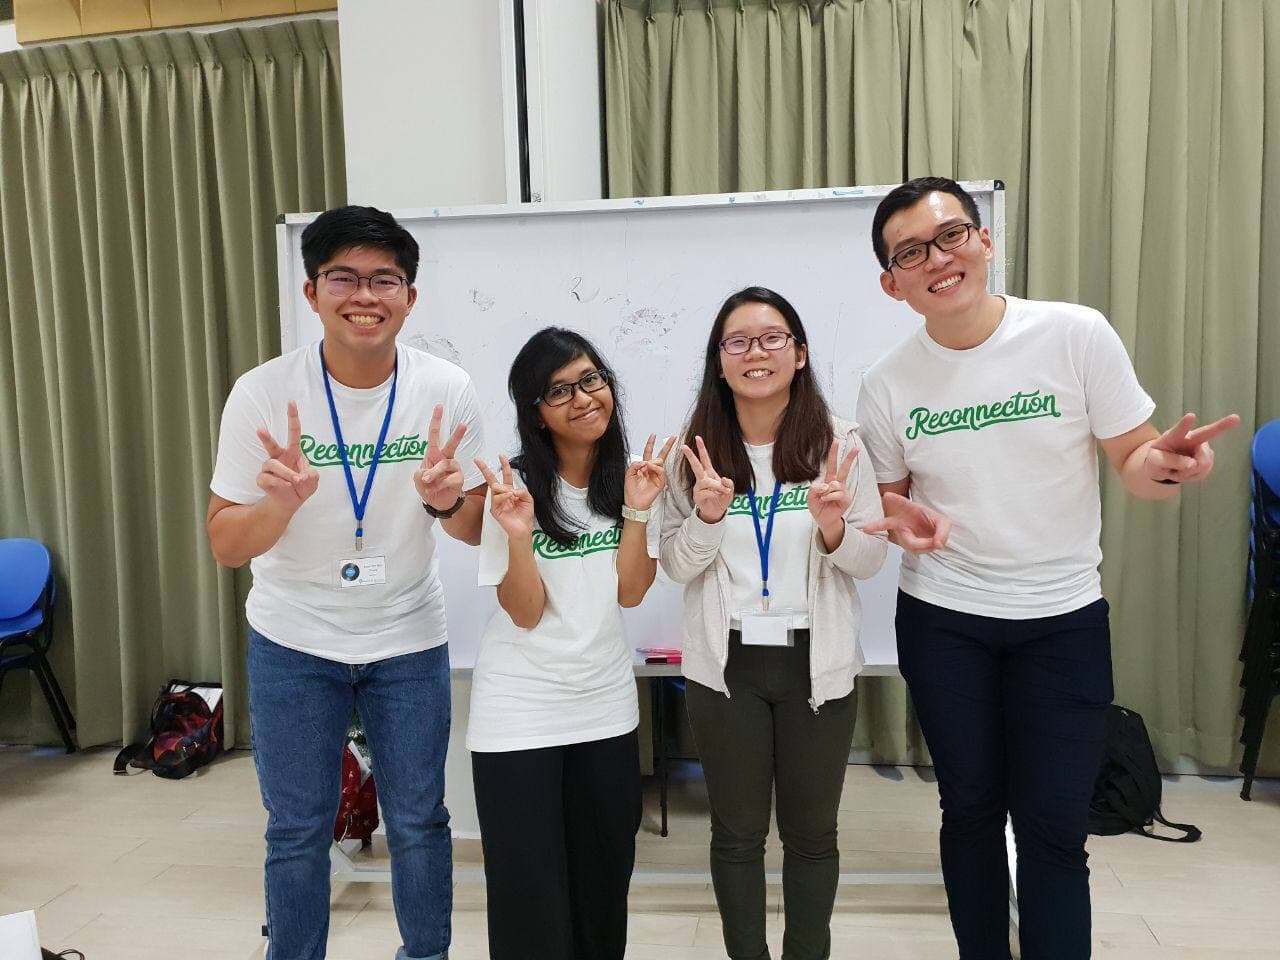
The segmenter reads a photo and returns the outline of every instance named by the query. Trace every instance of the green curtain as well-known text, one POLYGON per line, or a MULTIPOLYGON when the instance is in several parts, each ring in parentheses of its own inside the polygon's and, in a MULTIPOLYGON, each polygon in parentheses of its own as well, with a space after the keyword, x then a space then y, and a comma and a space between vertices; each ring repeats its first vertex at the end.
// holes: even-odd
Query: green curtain
MULTIPOLYGON (((227 687, 227 741, 247 740, 243 605, 249 578, 216 568, 203 529, 221 405, 237 375, 279 352, 275 220, 284 212, 321 209, 343 201, 345 191, 337 23, 309 20, 208 33, 168 32, 38 47, 0 55, 0 450, 0 536, 33 536, 49 545, 60 591, 52 665, 73 704, 82 746, 136 738, 145 729, 151 702, 166 679, 222 680, 227 687)), ((20 674, 9 674, 0 693, 0 741, 58 742, 55 727, 36 685, 20 674)))
MULTIPOLYGON (((1280 271, 1263 269, 1280 255, 1280 0, 606 0, 604 40, 608 182, 612 197, 891 183, 926 174, 1005 181, 1010 293, 1086 303, 1103 311, 1121 334, 1166 427, 1187 409, 1211 417, 1238 410, 1244 427, 1216 444, 1217 476, 1163 505, 1136 501, 1108 474, 1104 482, 1104 583, 1111 602, 1117 700, 1142 712, 1166 767, 1187 756, 1202 767, 1227 769, 1238 760, 1239 648, 1243 628, 1249 438, 1256 427, 1280 414, 1280 271)), ((925 756, 901 681, 866 682, 855 749, 877 759, 917 762, 925 756)), ((1280 721, 1274 720, 1261 767, 1280 771, 1280 721)))

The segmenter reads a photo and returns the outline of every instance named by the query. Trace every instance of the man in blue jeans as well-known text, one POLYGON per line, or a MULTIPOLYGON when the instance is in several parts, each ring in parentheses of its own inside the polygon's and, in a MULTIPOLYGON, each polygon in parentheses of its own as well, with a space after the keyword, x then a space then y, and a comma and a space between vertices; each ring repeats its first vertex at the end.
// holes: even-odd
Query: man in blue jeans
POLYGON ((885 292, 923 315, 924 326, 867 371, 859 398, 858 420, 883 498, 885 520, 865 529, 887 531, 904 549, 896 625, 899 662, 935 765, 942 806, 941 858, 952 922, 962 960, 1006 960, 1010 956, 1005 821, 1011 816, 1017 847, 1021 956, 1026 960, 1082 960, 1090 955, 1090 907, 1085 847, 1088 809, 1105 735, 1105 708, 1113 696, 1107 603, 1101 596, 1098 446, 1132 495, 1152 500, 1174 496, 1182 483, 1205 480, 1214 465, 1209 440, 1239 423, 1234 415, 1197 429, 1190 413, 1162 435, 1149 421, 1155 405, 1139 384, 1121 340, 1099 312, 1085 307, 992 295, 986 288, 993 246, 972 198, 951 179, 921 178, 899 186, 880 203, 871 232, 885 292))
POLYGON ((306 298, 323 323, 323 339, 265 363, 239 377, 224 407, 207 524, 214 557, 226 567, 251 562, 253 585, 247 601, 249 696, 255 762, 268 819, 266 872, 267 960, 319 960, 325 956, 329 917, 329 847, 340 796, 341 756, 352 711, 357 709, 367 733, 388 837, 396 914, 403 943, 396 960, 444 960, 450 941, 452 855, 442 776, 450 726, 450 692, 443 597, 435 552, 435 526, 468 543, 478 544, 485 485, 471 463, 482 447, 476 396, 466 372, 395 340, 416 300, 417 241, 389 215, 370 207, 347 207, 323 213, 302 234, 306 298), (442 444, 443 423, 455 428, 442 444))

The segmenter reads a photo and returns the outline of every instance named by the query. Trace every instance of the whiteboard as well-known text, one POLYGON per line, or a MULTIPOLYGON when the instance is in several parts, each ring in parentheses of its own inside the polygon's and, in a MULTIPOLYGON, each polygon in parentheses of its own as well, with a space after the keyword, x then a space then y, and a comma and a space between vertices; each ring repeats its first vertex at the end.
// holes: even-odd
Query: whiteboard
MULTIPOLYGON (((505 386, 512 359, 531 333, 551 323, 576 329, 593 341, 617 376, 632 449, 640 450, 648 433, 676 434, 686 419, 699 381, 706 338, 717 309, 727 295, 750 284, 772 287, 793 302, 808 332, 812 365, 833 411, 852 420, 863 374, 872 363, 918 327, 921 318, 883 293, 869 235, 875 206, 893 186, 884 186, 406 211, 395 214, 421 245, 417 303, 399 339, 461 365, 472 377, 481 403, 489 462, 516 449, 515 417, 505 386)), ((494 589, 476 587, 476 549, 438 535, 453 668, 473 667, 481 633, 497 605, 494 589)), ((322 338, 323 328, 301 293, 306 279, 299 248, 301 231, 317 214, 284 216, 277 231, 282 352, 322 338)), ((868 664, 896 663, 893 623, 899 553, 893 546, 882 572, 858 585, 864 610, 862 640, 868 664)), ((681 642, 681 588, 660 575, 641 607, 625 611, 631 646, 678 646, 681 642)), ((993 292, 1003 292, 1005 277, 1003 184, 989 181, 966 183, 996 244, 989 280, 993 292)))

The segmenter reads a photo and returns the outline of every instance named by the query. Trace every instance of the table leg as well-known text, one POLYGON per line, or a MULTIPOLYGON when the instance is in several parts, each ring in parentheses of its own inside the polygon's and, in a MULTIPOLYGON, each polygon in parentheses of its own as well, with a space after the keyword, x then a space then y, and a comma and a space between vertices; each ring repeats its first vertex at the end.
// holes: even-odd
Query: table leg
POLYGON ((668 837, 668 762, 665 729, 665 721, 666 679, 659 676, 656 680, 655 730, 658 741, 658 769, 660 785, 660 809, 661 813, 660 836, 668 837))

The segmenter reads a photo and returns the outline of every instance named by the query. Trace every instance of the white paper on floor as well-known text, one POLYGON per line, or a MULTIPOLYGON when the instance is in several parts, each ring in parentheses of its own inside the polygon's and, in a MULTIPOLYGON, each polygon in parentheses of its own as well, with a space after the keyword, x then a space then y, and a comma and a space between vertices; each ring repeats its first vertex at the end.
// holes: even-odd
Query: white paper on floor
POLYGON ((38 943, 35 912, 27 911, 0 917, 0 960, 41 960, 41 953, 38 943))

